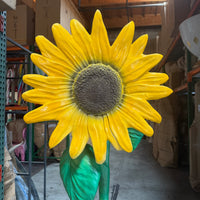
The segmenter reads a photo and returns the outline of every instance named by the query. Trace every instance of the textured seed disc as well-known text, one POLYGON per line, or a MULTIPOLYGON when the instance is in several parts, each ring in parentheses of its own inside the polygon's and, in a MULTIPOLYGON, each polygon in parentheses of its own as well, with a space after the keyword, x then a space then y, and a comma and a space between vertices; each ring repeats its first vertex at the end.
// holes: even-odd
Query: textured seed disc
POLYGON ((108 65, 98 64, 91 64, 86 68, 79 73, 75 79, 73 86, 73 92, 75 100, 81 110, 88 114, 99 115, 105 114, 112 110, 114 107, 120 103, 122 96, 122 82, 120 77, 118 73, 108 65))

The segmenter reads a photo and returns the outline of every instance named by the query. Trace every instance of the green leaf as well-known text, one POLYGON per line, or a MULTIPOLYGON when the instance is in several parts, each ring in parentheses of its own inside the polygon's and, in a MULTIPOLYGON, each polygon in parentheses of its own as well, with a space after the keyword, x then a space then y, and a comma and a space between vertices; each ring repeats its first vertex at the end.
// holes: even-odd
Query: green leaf
POLYGON ((140 142, 144 135, 144 134, 132 128, 128 128, 129 135, 133 146, 133 151, 134 151, 140 142))
POLYGON ((68 194, 71 200, 93 200, 95 197, 98 187, 100 179, 101 173, 101 165, 98 165, 95 161, 95 159, 92 147, 89 145, 87 145, 82 153, 79 157, 75 159, 71 159, 69 153, 66 149, 61 157, 60 166, 60 174, 63 181, 63 183, 68 194))

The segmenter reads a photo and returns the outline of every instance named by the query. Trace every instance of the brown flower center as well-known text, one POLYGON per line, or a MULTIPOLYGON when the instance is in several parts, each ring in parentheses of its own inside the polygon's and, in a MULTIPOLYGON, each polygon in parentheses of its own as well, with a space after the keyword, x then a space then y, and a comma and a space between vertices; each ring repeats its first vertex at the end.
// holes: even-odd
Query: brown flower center
POLYGON ((73 94, 76 102, 80 109, 84 111, 85 113, 95 115, 102 115, 107 113, 117 106, 120 102, 122 98, 122 82, 118 72, 113 69, 108 65, 106 65, 99 63, 101 64, 91 64, 86 68, 79 72, 79 74, 77 75, 73 84, 73 94))

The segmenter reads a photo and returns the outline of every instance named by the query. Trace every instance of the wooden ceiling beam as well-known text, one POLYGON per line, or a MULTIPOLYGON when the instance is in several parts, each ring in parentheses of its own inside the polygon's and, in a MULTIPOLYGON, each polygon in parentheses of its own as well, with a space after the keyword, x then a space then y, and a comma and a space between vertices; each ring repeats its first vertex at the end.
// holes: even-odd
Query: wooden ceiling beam
MULTIPOLYGON (((129 16, 129 20, 132 21, 134 21, 136 27, 140 27, 155 26, 161 26, 162 24, 161 15, 159 14, 156 15, 152 14, 147 14, 145 15, 139 15, 129 16)), ((119 17, 118 16, 114 16, 109 18, 104 18, 104 22, 106 26, 108 29, 121 28, 128 23, 128 20, 126 15, 119 17)))
MULTIPOLYGON (((126 0, 91 0, 93 1, 89 0, 81 0, 80 8, 81 6, 81 8, 88 7, 93 7, 102 6, 100 7, 107 6, 111 6, 115 5, 115 6, 119 5, 123 5, 126 4, 126 0)), ((128 4, 137 4, 152 3, 150 4, 155 3, 162 3, 167 1, 165 0, 128 0, 128 4)), ((78 4, 78 0, 74 0, 76 4, 77 6, 78 4)))

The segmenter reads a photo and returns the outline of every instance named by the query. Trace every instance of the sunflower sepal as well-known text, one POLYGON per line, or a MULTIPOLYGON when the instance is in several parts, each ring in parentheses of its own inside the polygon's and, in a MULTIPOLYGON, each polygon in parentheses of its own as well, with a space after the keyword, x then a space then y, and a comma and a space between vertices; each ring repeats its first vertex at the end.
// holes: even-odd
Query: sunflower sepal
POLYGON ((137 130, 133 128, 128 128, 129 135, 132 143, 133 148, 133 152, 135 150, 141 141, 142 137, 143 139, 144 134, 137 130))
MULTIPOLYGON (((103 163, 102 165, 96 163, 94 154, 93 149, 91 145, 87 144, 83 152, 76 159, 72 159, 69 154, 69 150, 68 148, 64 151, 60 161, 60 175, 64 185, 65 189, 67 192, 71 200, 93 200, 99 187, 99 192, 100 192, 99 196, 104 196, 103 200, 108 200, 107 196, 108 192, 106 191, 105 190, 107 187, 105 187, 104 182, 109 182, 109 176, 105 176, 105 172, 109 174, 109 165, 108 161, 103 163), (103 192, 101 188, 105 188, 103 192), (103 181, 102 179, 103 176, 103 181), (107 180, 104 179, 106 178, 107 180)), ((109 191, 109 183, 108 185, 108 189, 109 191)))

